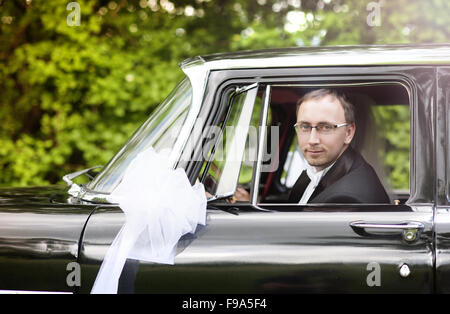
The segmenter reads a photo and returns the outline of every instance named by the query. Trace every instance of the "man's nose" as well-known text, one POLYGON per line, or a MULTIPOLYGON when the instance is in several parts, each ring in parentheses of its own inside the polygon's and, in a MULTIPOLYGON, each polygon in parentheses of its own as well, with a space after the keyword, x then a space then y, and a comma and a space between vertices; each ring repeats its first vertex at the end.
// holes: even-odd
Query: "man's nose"
POLYGON ((319 135, 316 129, 312 127, 311 132, 309 136, 309 144, 316 144, 320 143, 319 135))

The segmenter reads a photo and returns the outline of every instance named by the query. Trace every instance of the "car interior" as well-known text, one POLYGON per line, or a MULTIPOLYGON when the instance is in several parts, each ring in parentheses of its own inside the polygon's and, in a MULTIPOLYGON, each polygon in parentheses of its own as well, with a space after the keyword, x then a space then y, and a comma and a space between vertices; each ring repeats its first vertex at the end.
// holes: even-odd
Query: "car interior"
MULTIPOLYGON (((356 133, 352 143, 353 148, 360 152, 366 161, 375 169, 387 192, 391 199, 391 204, 403 204, 409 199, 409 185, 397 190, 390 184, 389 169, 381 158, 387 150, 393 151, 397 148, 382 138, 380 129, 386 124, 398 122, 394 121, 381 121, 375 121, 373 114, 379 108, 390 106, 401 106, 409 112, 409 96, 406 88, 397 83, 369 84, 351 84, 344 86, 317 86, 311 87, 297 86, 274 86, 271 91, 270 106, 270 125, 276 125, 280 126, 278 154, 271 154, 279 157, 278 166, 272 171, 261 173, 258 195, 258 203, 284 203, 288 198, 291 188, 303 169, 301 165, 305 162, 299 149, 295 130, 293 126, 296 122, 296 103, 302 96, 312 90, 325 87, 330 88, 337 88, 344 92, 355 107, 356 121, 356 133)), ((266 149, 270 150, 271 145, 267 143, 266 149)), ((249 189, 249 185, 244 187, 249 189)))

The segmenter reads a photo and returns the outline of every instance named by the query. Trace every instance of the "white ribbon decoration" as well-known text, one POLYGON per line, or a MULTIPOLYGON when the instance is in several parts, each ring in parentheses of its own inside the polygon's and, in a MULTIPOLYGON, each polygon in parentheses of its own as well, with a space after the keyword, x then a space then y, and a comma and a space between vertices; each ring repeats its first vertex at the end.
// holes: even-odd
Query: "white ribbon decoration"
POLYGON ((127 258, 151 262, 167 264, 174 264, 177 243, 182 236, 187 233, 194 233, 198 224, 206 225, 206 197, 204 188, 202 184, 191 185, 183 169, 171 169, 168 164, 169 160, 167 152, 156 153, 154 149, 150 147, 137 155, 126 170, 122 182, 113 190, 108 200, 119 205, 125 214, 126 221, 108 250, 93 286, 91 293, 117 293, 118 283, 122 270, 127 258))

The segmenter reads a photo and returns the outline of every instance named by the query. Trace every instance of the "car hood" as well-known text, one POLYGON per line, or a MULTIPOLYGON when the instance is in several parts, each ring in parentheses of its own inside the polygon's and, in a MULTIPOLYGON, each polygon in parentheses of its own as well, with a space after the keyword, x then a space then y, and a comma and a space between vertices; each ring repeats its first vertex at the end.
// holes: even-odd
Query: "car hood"
POLYGON ((68 195, 67 193, 68 187, 61 185, 52 185, 54 186, 34 187, 26 187, 4 188, 0 188, 0 205, 9 204, 18 204, 31 203, 40 204, 59 203, 63 203, 67 202, 68 195))

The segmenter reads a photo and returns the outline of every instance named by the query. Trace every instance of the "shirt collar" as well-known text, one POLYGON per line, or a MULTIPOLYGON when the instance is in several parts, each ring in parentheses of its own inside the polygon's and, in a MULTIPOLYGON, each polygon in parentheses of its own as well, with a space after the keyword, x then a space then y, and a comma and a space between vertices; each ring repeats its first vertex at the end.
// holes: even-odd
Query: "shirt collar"
POLYGON ((310 163, 306 163, 306 170, 307 174, 310 179, 313 186, 317 186, 320 181, 322 178, 334 164, 335 163, 334 161, 331 165, 324 169, 320 171, 317 171, 315 167, 310 165, 308 164, 310 163))

